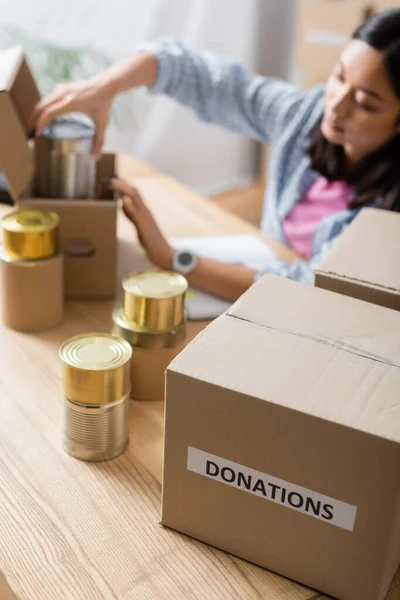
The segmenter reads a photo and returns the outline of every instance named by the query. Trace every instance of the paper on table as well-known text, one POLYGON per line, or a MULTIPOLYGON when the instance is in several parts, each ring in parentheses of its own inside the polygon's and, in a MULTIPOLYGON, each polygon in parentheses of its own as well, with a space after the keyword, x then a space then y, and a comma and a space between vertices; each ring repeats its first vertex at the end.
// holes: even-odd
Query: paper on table
MULTIPOLYGON (((268 264, 274 257, 274 251, 256 235, 248 234, 240 234, 238 235, 210 236, 187 238, 178 238, 170 239, 169 243, 176 249, 184 249, 193 251, 200 256, 217 260, 228 263, 239 263, 258 270, 268 264)), ((219 316, 229 309, 231 302, 191 287, 186 295, 186 305, 189 320, 209 320, 219 316)))
POLYGON ((273 250, 256 235, 250 234, 239 234, 237 235, 209 236, 186 238, 176 238, 169 240, 170 244, 177 249, 185 249, 190 250, 201 256, 217 260, 228 263, 239 263, 258 270, 273 260, 274 254, 273 250))

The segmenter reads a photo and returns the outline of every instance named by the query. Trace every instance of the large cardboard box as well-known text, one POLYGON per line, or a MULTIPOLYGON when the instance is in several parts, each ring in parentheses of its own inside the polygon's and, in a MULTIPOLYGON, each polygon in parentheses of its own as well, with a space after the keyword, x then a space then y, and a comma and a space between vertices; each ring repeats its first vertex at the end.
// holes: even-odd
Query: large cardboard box
POLYGON ((324 290, 268 275, 262 278, 227 312, 207 327, 168 367, 166 381, 165 434, 162 502, 162 524, 343 600, 383 600, 400 561, 400 321, 399 313, 324 290))
MULTIPOLYGON (((117 248, 116 222, 117 218, 117 204, 112 194, 99 191, 97 199, 87 200, 38 199, 29 196, 29 187, 32 181, 35 167, 33 142, 28 139, 28 124, 31 113, 40 96, 31 72, 20 48, 12 48, 0 53, 0 167, 4 174, 13 200, 21 205, 53 210, 60 215, 60 232, 61 248, 65 256, 65 292, 67 297, 80 298, 97 298, 114 297, 116 289, 117 248)), ((111 177, 114 171, 115 156, 111 154, 102 157, 97 164, 96 180, 98 184, 102 177, 111 177)), ((96 189, 100 191, 100 186, 96 185, 96 189)))
POLYGON ((317 85, 325 84, 340 56, 341 51, 357 27, 364 22, 369 13, 369 3, 365 0, 300 0, 297 5, 295 39, 293 56, 292 79, 303 88, 309 89, 317 85))
POLYGON ((400 310, 400 214, 391 211, 369 208, 364 208, 349 226, 327 256, 318 267, 315 273, 315 286, 357 298, 396 310, 400 310))

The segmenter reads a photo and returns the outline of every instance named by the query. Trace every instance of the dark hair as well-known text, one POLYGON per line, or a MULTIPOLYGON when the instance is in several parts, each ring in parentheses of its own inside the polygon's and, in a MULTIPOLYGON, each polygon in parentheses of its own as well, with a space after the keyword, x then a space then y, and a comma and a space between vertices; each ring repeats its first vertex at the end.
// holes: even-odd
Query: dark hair
MULTIPOLYGON (((384 147, 366 157, 351 171, 347 172, 344 150, 342 146, 332 144, 324 137, 321 131, 321 123, 317 124, 312 134, 309 151, 311 158, 311 168, 331 181, 341 179, 345 180, 355 187, 355 197, 349 208, 355 208, 372 203, 379 197, 384 196, 384 201, 382 207, 400 212, 400 134, 395 135, 384 147)), ((353 38, 363 41, 375 49, 383 53, 384 64, 392 86, 400 100, 400 8, 395 8, 376 14, 354 32, 353 38)))

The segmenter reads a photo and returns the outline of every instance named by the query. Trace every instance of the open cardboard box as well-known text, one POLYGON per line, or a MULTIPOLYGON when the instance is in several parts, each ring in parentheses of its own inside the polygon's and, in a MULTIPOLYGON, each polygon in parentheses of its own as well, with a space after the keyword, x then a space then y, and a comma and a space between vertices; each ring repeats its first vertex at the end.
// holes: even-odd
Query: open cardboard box
POLYGON ((69 200, 53 198, 44 199, 32 197, 29 192, 35 173, 34 144, 29 138, 28 124, 31 113, 40 96, 32 74, 25 59, 21 48, 15 47, 0 53, 0 167, 7 181, 10 193, 14 201, 20 207, 29 206, 33 208, 52 210, 60 215, 60 233, 61 249, 65 256, 65 295, 70 298, 106 298, 115 296, 116 286, 117 252, 117 203, 112 193, 100 189, 101 177, 112 177, 115 170, 115 155, 106 153, 98 160, 96 168, 96 187, 98 198, 91 200, 69 200))
POLYGON ((212 322, 167 368, 162 506, 162 524, 342 600, 383 600, 400 562, 400 314, 369 303, 267 274, 252 286, 225 314, 212 322))
POLYGON ((400 250, 400 214, 392 211, 373 208, 363 208, 346 230, 328 255, 320 264, 315 272, 315 286, 400 311, 400 268, 399 264, 400 250))

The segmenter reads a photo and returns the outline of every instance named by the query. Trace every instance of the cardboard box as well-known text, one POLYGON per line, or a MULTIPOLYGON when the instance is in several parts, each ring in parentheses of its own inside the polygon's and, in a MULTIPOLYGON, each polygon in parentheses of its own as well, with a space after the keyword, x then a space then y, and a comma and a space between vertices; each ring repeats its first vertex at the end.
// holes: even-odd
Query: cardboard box
POLYGON ((400 5, 399 0, 374 0, 372 4, 373 4, 373 12, 376 13, 384 11, 389 9, 396 8, 400 8, 400 5))
POLYGON ((377 306, 273 276, 264 276, 227 312, 207 327, 168 367, 166 379, 165 432, 162 507, 162 524, 342 600, 382 600, 400 562, 400 314, 377 306))
POLYGON ((369 208, 364 208, 357 216, 345 231, 326 258, 321 262, 315 273, 315 282, 316 286, 396 310, 400 310, 400 214, 391 211, 369 208))
POLYGON ((10 260, 0 246, 0 312, 2 321, 6 327, 17 330, 35 332, 49 329, 58 325, 62 321, 64 304, 63 283, 63 255, 58 254, 42 260, 32 261, 26 260, 22 261, 10 260))
MULTIPOLYGON (((29 187, 35 173, 33 142, 28 140, 28 121, 34 106, 40 97, 35 82, 20 48, 12 48, 0 53, 0 166, 6 178, 13 201, 23 205, 53 210, 59 214, 61 220, 60 227, 61 248, 65 255, 65 292, 67 297, 78 298, 99 298, 114 297, 116 289, 117 248, 116 222, 117 218, 117 204, 110 193, 98 193, 98 199, 88 200, 76 200, 46 199, 29 197, 29 187)), ((104 156, 98 161, 96 169, 97 191, 101 177, 111 177, 114 171, 115 156, 110 154, 104 156)))
POLYGON ((363 0, 301 0, 298 4, 297 13, 293 65, 293 78, 296 84, 304 88, 309 89, 317 85, 325 84, 339 58, 343 48, 357 27, 364 22, 369 12, 368 2, 363 0))

